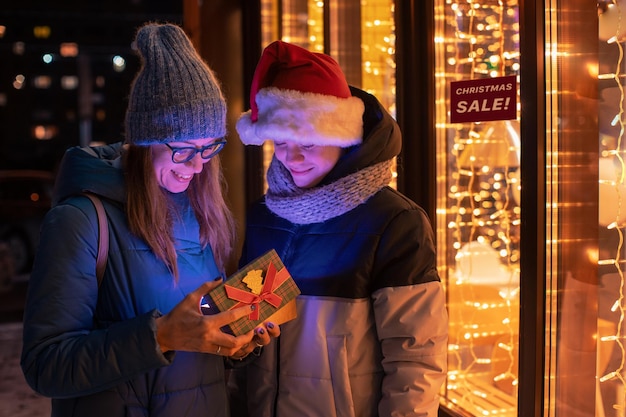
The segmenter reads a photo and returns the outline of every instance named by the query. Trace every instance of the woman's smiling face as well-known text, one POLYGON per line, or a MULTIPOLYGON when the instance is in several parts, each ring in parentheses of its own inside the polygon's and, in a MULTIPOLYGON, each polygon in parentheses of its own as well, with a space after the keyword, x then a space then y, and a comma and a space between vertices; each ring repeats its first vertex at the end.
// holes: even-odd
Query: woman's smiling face
POLYGON ((211 159, 202 159, 200 152, 196 153, 192 159, 183 163, 174 163, 172 159, 173 152, 170 147, 174 148, 191 147, 199 149, 216 141, 216 138, 205 138, 203 139, 197 139, 180 142, 171 142, 167 144, 159 144, 151 146, 152 150, 152 160, 157 181, 160 186, 172 193, 180 193, 186 191, 190 183, 194 176, 202 171, 204 164, 211 159))
POLYGON ((335 165, 339 159, 343 151, 342 147, 332 146, 304 145, 290 141, 274 141, 275 157, 285 166, 290 173, 294 182, 298 187, 305 188, 310 188, 316 186, 330 171, 335 165))

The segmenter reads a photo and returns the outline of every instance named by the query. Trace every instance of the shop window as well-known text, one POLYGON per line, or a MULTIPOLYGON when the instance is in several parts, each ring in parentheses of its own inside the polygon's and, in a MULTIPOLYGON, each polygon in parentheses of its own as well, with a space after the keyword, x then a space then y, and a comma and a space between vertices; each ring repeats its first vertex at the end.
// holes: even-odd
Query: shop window
POLYGON ((451 123, 450 98, 451 82, 513 76, 516 80, 519 73, 519 35, 518 6, 516 2, 483 1, 479 2, 436 1, 435 14, 437 173, 437 238, 439 253, 439 270, 448 295, 448 309, 450 317, 448 360, 449 371, 444 394, 444 404, 475 416, 517 416, 519 322, 521 185, 520 180, 520 117, 504 120, 451 123))

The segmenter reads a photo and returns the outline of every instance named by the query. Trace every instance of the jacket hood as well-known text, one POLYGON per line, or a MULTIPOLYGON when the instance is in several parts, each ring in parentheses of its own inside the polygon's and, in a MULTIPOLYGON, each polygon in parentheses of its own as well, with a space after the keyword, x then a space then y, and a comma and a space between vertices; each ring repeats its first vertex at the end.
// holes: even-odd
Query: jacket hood
POLYGON ((122 143, 93 147, 72 147, 67 150, 61 162, 57 176, 51 206, 55 206, 68 197, 82 192, 88 191, 113 201, 125 203, 125 195, 124 177, 122 167, 122 143))
POLYGON ((355 87, 350 87, 352 95, 361 99, 365 106, 363 117, 363 140, 361 144, 350 147, 324 179, 321 184, 328 184, 362 169, 393 158, 399 154, 402 146, 402 137, 398 124, 377 99, 372 95, 355 87))

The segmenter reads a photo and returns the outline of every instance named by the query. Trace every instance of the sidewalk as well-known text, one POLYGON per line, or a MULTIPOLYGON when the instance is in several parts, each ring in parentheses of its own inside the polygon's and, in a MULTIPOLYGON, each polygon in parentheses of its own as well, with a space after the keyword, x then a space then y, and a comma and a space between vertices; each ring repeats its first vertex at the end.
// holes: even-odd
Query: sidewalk
POLYGON ((50 400, 35 393, 26 383, 19 364, 22 344, 22 317, 28 283, 28 276, 16 276, 8 286, 4 285, 0 294, 0 417, 49 417, 51 412, 50 400))
POLYGON ((10 322, 0 323, 0 417, 49 417, 51 412, 50 399, 41 396, 32 391, 25 381, 19 364, 22 342, 21 338, 22 330, 22 322, 10 322))

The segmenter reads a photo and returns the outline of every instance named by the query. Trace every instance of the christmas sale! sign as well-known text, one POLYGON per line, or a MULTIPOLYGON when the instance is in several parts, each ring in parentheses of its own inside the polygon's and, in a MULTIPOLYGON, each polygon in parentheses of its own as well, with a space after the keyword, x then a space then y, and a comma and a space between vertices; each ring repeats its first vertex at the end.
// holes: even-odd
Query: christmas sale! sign
POLYGON ((516 75, 502 77, 450 82, 451 123, 480 122, 485 121, 517 119, 517 105, 516 101, 517 93, 516 75))

